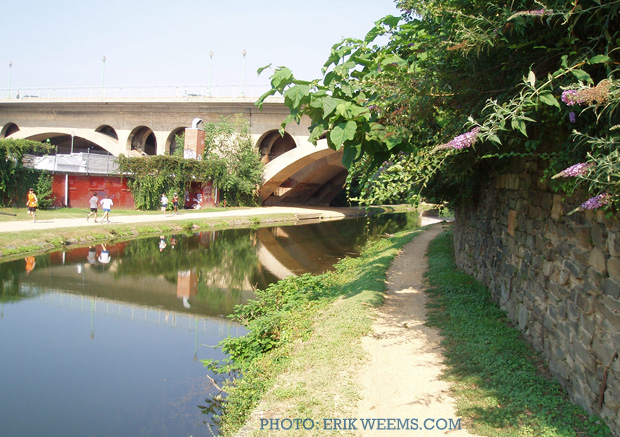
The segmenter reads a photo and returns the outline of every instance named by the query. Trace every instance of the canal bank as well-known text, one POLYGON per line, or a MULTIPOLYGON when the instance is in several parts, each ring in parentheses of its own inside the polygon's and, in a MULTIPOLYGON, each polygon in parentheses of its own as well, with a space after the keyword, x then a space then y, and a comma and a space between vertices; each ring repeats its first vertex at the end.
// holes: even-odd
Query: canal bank
POLYGON ((52 218, 38 219, 36 223, 24 220, 12 220, 0 222, 0 259, 7 259, 32 253, 38 253, 64 247, 89 245, 97 242, 179 232, 191 232, 199 230, 237 228, 283 224, 308 223, 342 219, 380 213, 414 211, 415 209, 408 205, 393 206, 330 208, 296 207, 265 207, 230 209, 219 211, 183 211, 176 215, 150 214, 128 215, 120 211, 111 211, 111 223, 95 223, 84 218, 52 218))
POLYGON ((255 286, 262 290, 281 276, 277 267, 285 267, 299 275, 307 272, 321 275, 324 270, 319 264, 330 264, 349 255, 355 258, 368 236, 393 235, 404 228, 413 228, 417 222, 416 214, 392 214, 295 226, 274 226, 166 235, 164 242, 158 236, 46 253, 3 263, 1 268, 4 311, 2 320, 3 368, 7 369, 2 385, 7 393, 19 393, 22 397, 4 397, 4 413, 3 430, 10 435, 41 435, 41 429, 64 435, 85 435, 90 430, 107 435, 138 434, 136 427, 151 435, 182 435, 208 435, 202 412, 211 409, 213 390, 205 391, 209 373, 200 360, 221 358, 224 354, 210 347, 235 326, 224 323, 234 307, 246 301, 255 286), (55 406, 37 413, 33 422, 29 400, 34 395, 39 403, 55 406), (36 370, 36 356, 46 356, 46 365, 36 370), (80 420, 57 422, 54 418, 77 415, 80 420), (299 272, 296 266, 308 267, 299 272))

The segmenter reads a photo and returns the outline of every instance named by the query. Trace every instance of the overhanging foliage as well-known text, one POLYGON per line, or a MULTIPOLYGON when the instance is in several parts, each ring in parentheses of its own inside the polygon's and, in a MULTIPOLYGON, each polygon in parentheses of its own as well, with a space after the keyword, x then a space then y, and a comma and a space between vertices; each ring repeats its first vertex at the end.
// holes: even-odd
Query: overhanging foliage
POLYGON ((292 112, 282 125, 310 116, 312 142, 324 137, 333 149, 345 148, 343 162, 352 169, 351 195, 366 203, 421 195, 432 201, 469 199, 480 181, 513 159, 531 158, 546 161, 548 179, 574 163, 589 162, 588 171, 554 185, 570 194, 580 182, 592 196, 602 195, 608 204, 617 204, 620 195, 619 122, 617 108, 620 94, 617 77, 620 58, 620 0, 529 1, 400 0, 403 17, 389 16, 377 21, 364 40, 346 39, 334 46, 323 70, 323 78, 311 81, 297 80, 289 68, 277 67, 271 77, 272 88, 256 102, 260 106, 269 95, 281 93, 292 112), (388 38, 388 43, 377 45, 377 37, 388 38))

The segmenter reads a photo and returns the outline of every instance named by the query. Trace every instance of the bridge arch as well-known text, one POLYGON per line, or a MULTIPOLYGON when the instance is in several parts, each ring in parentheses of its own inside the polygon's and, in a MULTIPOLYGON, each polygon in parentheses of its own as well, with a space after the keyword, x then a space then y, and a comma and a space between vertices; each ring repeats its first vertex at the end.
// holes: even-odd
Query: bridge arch
POLYGON ((0 133, 0 138, 4 139, 19 131, 20 129, 18 125, 14 123, 10 122, 3 126, 2 130, 0 133))
POLYGON ((292 136, 287 132, 285 132, 283 137, 278 130, 270 130, 260 137, 257 142, 257 146, 261 154, 261 159, 265 164, 272 161, 276 158, 297 147, 296 143, 292 136))
POLYGON ((292 149, 266 165, 263 178, 264 182, 260 192, 261 201, 263 205, 270 206, 289 204, 328 205, 342 189, 347 175, 347 170, 342 163, 342 151, 334 151, 328 147, 326 141, 322 140, 313 150, 306 147, 292 149))
POLYGON ((80 129, 54 128, 48 131, 41 131, 41 129, 31 128, 22 128, 12 133, 10 138, 23 139, 44 142, 49 139, 51 144, 58 147, 58 153, 70 153, 72 142, 74 152, 109 153, 117 156, 118 145, 118 141, 105 134, 89 129, 80 129))
POLYGON ((108 125, 102 125, 95 129, 95 132, 103 134, 108 136, 118 141, 119 138, 117 133, 115 129, 112 127, 108 125))
POLYGON ((168 136, 165 146, 165 151, 171 155, 173 155, 175 151, 179 146, 176 141, 176 135, 183 135, 185 131, 185 127, 179 127, 172 130, 168 136))
POLYGON ((129 150, 139 152, 148 155, 156 155, 157 151, 157 142, 155 134, 153 130, 146 126, 138 126, 132 130, 128 137, 127 144, 129 150))

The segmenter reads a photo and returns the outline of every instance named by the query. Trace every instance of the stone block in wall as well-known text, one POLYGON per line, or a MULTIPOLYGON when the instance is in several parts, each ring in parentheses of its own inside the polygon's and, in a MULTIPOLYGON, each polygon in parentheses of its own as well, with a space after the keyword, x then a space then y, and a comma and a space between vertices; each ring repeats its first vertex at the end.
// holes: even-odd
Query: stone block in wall
POLYGON ((592 352, 601 364, 605 367, 609 367, 612 363, 612 359, 615 357, 616 351, 615 351, 612 343, 607 338, 603 338, 596 334, 593 339, 591 348, 592 352))
POLYGON ((591 226, 591 237, 593 245, 598 248, 605 250, 607 247, 607 238, 604 237, 603 227, 600 224, 596 223, 591 226))
POLYGON ((620 257, 620 232, 610 232, 608 235, 607 240, 608 248, 610 255, 616 257, 620 257))
POLYGON ((606 255, 600 248, 596 247, 590 251, 589 258, 589 262, 590 266, 603 274, 607 272, 607 268, 606 255))
POLYGON ((560 219, 563 215, 564 211, 563 206, 562 196, 558 195, 554 195, 553 198, 553 203, 551 207, 551 218, 556 221, 560 220, 560 219))
POLYGON ((611 256, 607 261, 607 266, 606 264, 608 274, 610 278, 614 278, 615 279, 620 280, 620 259, 619 257, 611 256))
POLYGON ((576 278, 579 279, 583 277, 587 270, 586 266, 571 259, 565 259, 563 263, 563 267, 566 268, 571 275, 576 278))
POLYGON ((562 287, 559 291, 565 293, 564 285, 567 285, 570 279, 570 273, 564 264, 564 261, 556 261, 554 270, 550 277, 550 281, 555 284, 562 287))
POLYGON ((593 306, 592 298, 583 289, 579 290, 579 288, 575 293, 575 301, 574 299, 575 304, 582 312, 585 316, 592 314, 594 310, 593 306))
POLYGON ((539 219, 543 218, 547 215, 543 213, 543 209, 539 206, 531 206, 529 210, 529 214, 530 218, 538 220, 539 219))
POLYGON ((616 331, 620 331, 620 311, 617 310, 620 306, 617 300, 610 298, 605 295, 601 295, 599 299, 596 301, 594 309, 597 317, 603 321, 596 324, 605 324, 611 327, 616 331))
POLYGON ((527 307, 523 304, 521 304, 520 306, 519 304, 518 317, 518 326, 520 330, 524 331, 527 326, 528 315, 528 311, 527 307))
POLYGON ((596 290, 600 288, 601 281, 607 276, 605 275, 594 268, 589 267, 584 278, 584 286, 591 290, 596 290))
POLYGON ((551 261, 545 260, 543 260, 542 271, 544 276, 548 278, 555 272, 555 263, 551 261))
POLYGON ((574 230, 574 236, 575 240, 580 247, 585 250, 590 250, 594 247, 592 241, 591 236, 591 232, 590 228, 586 227, 580 227, 575 229, 574 230))
POLYGON ((606 278, 601 281, 601 291, 604 295, 613 299, 620 299, 620 281, 614 278, 606 278))

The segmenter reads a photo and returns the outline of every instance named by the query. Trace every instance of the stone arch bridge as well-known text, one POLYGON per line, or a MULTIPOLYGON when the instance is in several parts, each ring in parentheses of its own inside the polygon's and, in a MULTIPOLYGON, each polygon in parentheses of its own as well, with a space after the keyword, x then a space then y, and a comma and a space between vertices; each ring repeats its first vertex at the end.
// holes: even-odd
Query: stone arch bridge
POLYGON ((303 120, 300 125, 290 124, 283 138, 277 131, 288 112, 282 100, 274 98, 266 102, 261 111, 255 106, 253 98, 185 97, 163 98, 44 98, 0 99, 0 138, 26 139, 49 142, 57 147, 58 153, 84 152, 104 154, 134 156, 165 154, 173 153, 176 147, 175 136, 181 134, 197 117, 206 123, 218 122, 222 117, 241 114, 249 123, 254 144, 260 151, 266 164, 260 196, 263 205, 327 205, 342 189, 346 176, 346 170, 341 162, 342 154, 329 149, 324 141, 315 146, 308 142, 308 120, 303 120))

